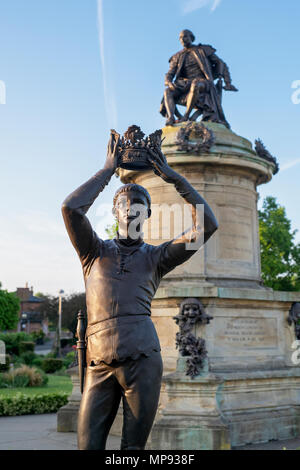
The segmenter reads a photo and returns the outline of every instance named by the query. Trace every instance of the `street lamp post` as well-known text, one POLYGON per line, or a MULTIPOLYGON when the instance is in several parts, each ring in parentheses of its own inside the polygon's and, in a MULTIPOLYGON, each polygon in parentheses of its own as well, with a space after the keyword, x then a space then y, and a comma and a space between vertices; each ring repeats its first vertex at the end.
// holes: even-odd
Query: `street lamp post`
POLYGON ((58 355, 60 358, 61 354, 61 327, 62 309, 62 297, 64 293, 65 292, 61 289, 59 292, 59 296, 58 313, 58 355))

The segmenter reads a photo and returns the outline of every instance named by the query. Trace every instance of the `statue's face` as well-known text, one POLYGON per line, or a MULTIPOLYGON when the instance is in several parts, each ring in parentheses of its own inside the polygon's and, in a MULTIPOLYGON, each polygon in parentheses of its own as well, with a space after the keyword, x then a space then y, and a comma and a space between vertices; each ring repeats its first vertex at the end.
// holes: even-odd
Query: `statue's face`
POLYGON ((193 318, 197 316, 199 312, 199 305, 195 304, 187 304, 184 306, 183 313, 184 315, 190 317, 188 318, 193 318))
POLYGON ((192 44, 193 43, 191 34, 187 31, 185 31, 185 30, 181 32, 179 37, 181 44, 185 47, 190 47, 192 44))
POLYGON ((115 209, 115 214, 117 218, 120 228, 127 231, 130 238, 135 239, 139 238, 139 235, 142 231, 143 225, 146 218, 148 218, 148 203, 146 198, 141 192, 137 191, 128 191, 120 194, 116 202, 115 209))

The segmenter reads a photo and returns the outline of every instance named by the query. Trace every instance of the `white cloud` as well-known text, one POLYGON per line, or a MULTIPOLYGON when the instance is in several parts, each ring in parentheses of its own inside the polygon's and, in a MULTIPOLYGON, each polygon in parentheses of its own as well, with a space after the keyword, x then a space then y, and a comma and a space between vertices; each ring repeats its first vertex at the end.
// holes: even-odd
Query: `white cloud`
POLYGON ((214 0, 212 5, 211 7, 211 11, 213 11, 218 7, 222 0, 214 0))
POLYGON ((288 169, 292 168, 297 165, 300 164, 300 158, 298 158, 296 159, 291 161, 283 165, 280 169, 282 171, 288 170, 288 169))
POLYGON ((209 7, 212 12, 219 6, 222 0, 184 0, 184 4, 183 5, 182 10, 184 14, 187 14, 202 8, 205 7, 209 7))
POLYGON ((105 50, 104 27, 104 19, 103 4, 104 0, 97 0, 97 8, 98 30, 100 50, 100 55, 102 71, 103 79, 103 89, 105 104, 106 114, 108 122, 110 127, 117 128, 117 109, 115 96, 114 92, 111 87, 108 87, 108 83, 112 81, 108 79, 108 75, 106 63, 105 50))

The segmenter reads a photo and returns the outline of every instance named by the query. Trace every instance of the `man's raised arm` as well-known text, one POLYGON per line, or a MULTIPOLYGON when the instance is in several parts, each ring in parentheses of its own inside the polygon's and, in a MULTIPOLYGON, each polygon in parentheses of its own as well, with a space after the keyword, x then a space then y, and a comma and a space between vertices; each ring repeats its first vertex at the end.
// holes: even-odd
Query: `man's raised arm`
POLYGON ((67 197, 63 203, 62 208, 62 212, 64 220, 70 239, 78 254, 85 269, 93 257, 98 244, 98 238, 93 230, 89 221, 85 214, 103 189, 109 182, 117 167, 118 151, 118 139, 117 134, 112 134, 109 142, 106 161, 103 169, 98 172, 91 178, 67 197))
POLYGON ((187 230, 169 243, 165 244, 164 262, 166 263, 165 272, 169 270, 189 259, 200 247, 199 243, 205 243, 211 237, 218 227, 218 223, 211 209, 205 200, 192 186, 185 178, 170 168, 163 153, 159 149, 155 152, 151 151, 152 158, 150 158, 154 172, 168 183, 174 184, 175 188, 187 203, 191 205, 192 213, 192 226, 187 230), (191 249, 192 245, 190 245, 188 250, 186 244, 195 244, 195 250, 191 249), (203 214, 203 218, 199 216, 203 214))

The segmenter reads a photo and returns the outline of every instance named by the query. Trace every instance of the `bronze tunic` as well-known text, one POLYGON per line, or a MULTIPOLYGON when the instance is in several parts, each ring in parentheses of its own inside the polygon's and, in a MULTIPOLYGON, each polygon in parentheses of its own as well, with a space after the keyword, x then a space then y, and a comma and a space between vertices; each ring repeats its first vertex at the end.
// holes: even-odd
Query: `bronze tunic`
MULTIPOLYGON (((120 361, 130 358, 138 358, 141 354, 148 355, 154 350, 159 351, 160 347, 155 328, 150 318, 152 300, 163 276, 180 264, 188 260, 197 250, 186 250, 186 243, 197 240, 204 230, 193 228, 175 239, 157 246, 149 245, 140 239, 130 246, 123 245, 121 239, 101 240, 93 230, 85 214, 98 195, 109 181, 111 174, 105 169, 100 171, 86 183, 71 194, 65 201, 62 208, 65 224, 71 240, 78 254, 82 264, 85 283, 88 321, 87 334, 87 362, 97 364, 103 361, 109 365, 114 359, 120 361)), ((174 187, 186 201, 196 207, 196 204, 203 204, 203 199, 185 179, 179 175, 174 187)))

